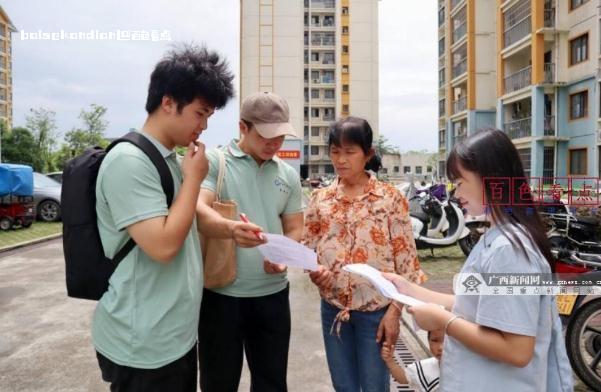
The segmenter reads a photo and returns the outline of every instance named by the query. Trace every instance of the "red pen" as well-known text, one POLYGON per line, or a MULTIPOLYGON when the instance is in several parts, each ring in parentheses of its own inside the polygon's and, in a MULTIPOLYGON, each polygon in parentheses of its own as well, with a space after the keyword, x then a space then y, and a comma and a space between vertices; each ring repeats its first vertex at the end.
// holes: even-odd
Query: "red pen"
MULTIPOLYGON (((250 223, 250 222, 244 213, 240 213, 240 217, 242 221, 246 223, 250 223)), ((263 238, 260 231, 252 231, 259 240, 263 240, 263 238)))

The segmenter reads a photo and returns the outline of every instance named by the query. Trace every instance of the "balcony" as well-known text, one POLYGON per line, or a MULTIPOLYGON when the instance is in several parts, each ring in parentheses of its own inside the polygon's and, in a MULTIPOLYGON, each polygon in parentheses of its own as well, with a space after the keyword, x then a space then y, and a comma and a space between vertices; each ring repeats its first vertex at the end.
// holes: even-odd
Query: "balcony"
POLYGON ((454 114, 456 114, 461 112, 467 110, 467 97, 464 97, 460 98, 454 102, 453 101, 454 109, 454 114))
POLYGON ((505 94, 517 91, 530 85, 532 80, 531 75, 532 67, 528 66, 505 78, 505 94))
POLYGON ((511 139, 517 139, 526 137, 530 137, 532 133, 531 130, 531 126, 532 122, 531 117, 526 117, 528 118, 519 119, 508 122, 504 124, 504 129, 505 131, 511 139))
MULTIPOLYGON (((335 41, 334 39, 330 39, 315 37, 314 36, 311 40, 311 45, 316 46, 333 46, 335 45, 335 41)), ((307 42, 305 39, 305 43, 307 42)))
POLYGON ((461 133, 453 136, 453 145, 454 145, 461 142, 466 139, 466 135, 465 133, 461 133))
POLYGON ((456 64, 453 68, 453 78, 457 78, 458 76, 462 75, 467 72, 467 58, 464 58, 456 64))
POLYGON ((544 119, 544 136, 555 136, 555 116, 546 115, 544 119))
POLYGON ((463 0, 451 0, 451 10, 455 9, 456 6, 465 1, 463 0))
POLYGON ((545 8, 544 11, 544 27, 547 28, 555 28, 555 8, 545 8))
POLYGON ((504 33, 504 47, 506 48, 522 39, 527 36, 531 33, 531 18, 529 14, 528 16, 519 22, 506 29, 504 33))
MULTIPOLYGON (((335 0, 311 0, 311 8, 322 9, 335 9, 335 0)), ((308 6, 308 2, 305 2, 305 8, 309 7, 308 6)))
POLYGON ((464 21, 462 24, 453 31, 453 43, 457 43, 458 42, 466 35, 467 31, 467 23, 464 21))

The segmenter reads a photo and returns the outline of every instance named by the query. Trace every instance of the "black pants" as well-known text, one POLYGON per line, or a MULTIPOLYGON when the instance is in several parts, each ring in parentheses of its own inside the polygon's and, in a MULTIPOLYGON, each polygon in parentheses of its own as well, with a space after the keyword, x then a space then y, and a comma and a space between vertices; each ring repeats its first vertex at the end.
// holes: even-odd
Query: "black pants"
POLYGON ((287 392, 286 380, 291 321, 289 299, 289 287, 279 292, 265 297, 241 298, 221 295, 208 290, 204 290, 200 314, 199 333, 199 349, 200 387, 203 392, 237 392, 243 364, 243 349, 246 356, 251 376, 251 392, 287 392))
POLYGON ((197 380, 197 348, 195 346, 183 357, 162 367, 155 369, 142 369, 129 367, 116 364, 97 352, 97 358, 101 371, 103 380, 111 383, 110 388, 111 392, 173 392, 196 392, 197 380))

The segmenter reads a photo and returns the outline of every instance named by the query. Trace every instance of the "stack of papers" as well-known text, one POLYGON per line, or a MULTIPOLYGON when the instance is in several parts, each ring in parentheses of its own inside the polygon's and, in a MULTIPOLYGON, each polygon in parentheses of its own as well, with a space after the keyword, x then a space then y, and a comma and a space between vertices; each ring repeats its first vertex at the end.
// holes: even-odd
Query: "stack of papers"
POLYGON ((318 271, 317 255, 313 250, 285 236, 281 235, 266 233, 261 234, 267 238, 267 243, 258 246, 258 249, 265 259, 269 260, 270 262, 282 264, 293 267, 297 267, 313 271, 318 271))
POLYGON ((343 267, 345 271, 359 275, 369 280, 380 292, 384 296, 409 306, 415 306, 424 304, 424 302, 409 296, 399 293, 393 283, 383 277, 380 271, 366 264, 350 264, 343 267))

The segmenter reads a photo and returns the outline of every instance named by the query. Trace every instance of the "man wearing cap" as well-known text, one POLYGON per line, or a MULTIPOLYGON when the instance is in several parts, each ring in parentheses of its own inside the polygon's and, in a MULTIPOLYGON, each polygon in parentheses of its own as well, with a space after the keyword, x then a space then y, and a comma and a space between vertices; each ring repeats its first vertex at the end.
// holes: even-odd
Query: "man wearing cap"
POLYGON ((216 198, 215 192, 218 173, 218 156, 215 150, 206 153, 210 166, 209 173, 202 184, 197 208, 199 228, 203 235, 218 238, 234 238, 237 244, 237 279, 231 284, 222 288, 204 291, 200 314, 199 337, 200 386, 203 392, 237 391, 245 352, 251 376, 251 391, 287 391, 286 379, 290 330, 289 286, 285 266, 265 261, 256 246, 264 243, 264 238, 255 234, 257 230, 270 233, 283 234, 298 241, 302 238, 303 219, 300 178, 294 169, 276 156, 286 135, 297 136, 289 121, 289 109, 285 100, 274 93, 256 93, 243 100, 239 123, 240 137, 221 149, 226 158, 226 170, 221 199, 236 201, 240 213, 245 213, 256 226, 225 219, 209 207, 216 198))

